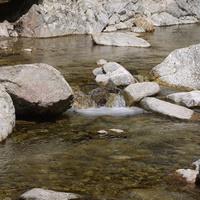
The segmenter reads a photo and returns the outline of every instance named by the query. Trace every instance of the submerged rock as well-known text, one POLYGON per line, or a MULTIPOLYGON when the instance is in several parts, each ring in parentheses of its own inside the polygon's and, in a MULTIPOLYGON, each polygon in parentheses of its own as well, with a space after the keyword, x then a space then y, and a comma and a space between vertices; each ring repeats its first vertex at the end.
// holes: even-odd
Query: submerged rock
POLYGON ((82 200, 86 199, 84 197, 77 194, 71 193, 58 192, 50 190, 46 190, 38 188, 36 188, 26 192, 19 197, 19 200, 74 200, 82 200))
POLYGON ((15 125, 15 109, 11 98, 7 92, 5 91, 4 87, 0 85, 0 141, 4 140, 12 131, 15 125))
POLYGON ((143 39, 139 38, 134 35, 134 33, 127 33, 116 32, 112 33, 103 33, 93 34, 92 37, 95 43, 101 45, 115 46, 132 47, 150 47, 150 44, 146 41, 143 39))
POLYGON ((176 102, 176 103, 180 103, 188 107, 200 107, 200 92, 199 90, 197 91, 185 92, 175 93, 168 95, 167 94, 167 98, 172 100, 176 102))
POLYGON ((182 106, 177 105, 164 101, 158 99, 153 97, 145 97, 140 103, 140 104, 144 109, 155 112, 155 113, 162 114, 162 115, 178 119, 187 120, 193 120, 193 118, 196 119, 196 116, 194 115, 199 115, 193 111, 189 109, 182 106))
POLYGON ((200 44, 196 44, 198 45, 193 45, 189 47, 185 48, 178 49, 169 54, 169 55, 163 62, 152 69, 150 75, 151 73, 151 79, 163 84, 178 87, 185 87, 187 88, 199 90, 200 88, 200 44))
POLYGON ((52 116, 57 115, 62 113, 71 107, 71 102, 73 98, 73 93, 71 88, 59 71, 52 67, 46 64, 38 63, 40 64, 30 64, 0 67, 0 80, 7 91, 10 94, 14 104, 17 115, 23 115, 34 116, 38 115, 47 116, 52 116))

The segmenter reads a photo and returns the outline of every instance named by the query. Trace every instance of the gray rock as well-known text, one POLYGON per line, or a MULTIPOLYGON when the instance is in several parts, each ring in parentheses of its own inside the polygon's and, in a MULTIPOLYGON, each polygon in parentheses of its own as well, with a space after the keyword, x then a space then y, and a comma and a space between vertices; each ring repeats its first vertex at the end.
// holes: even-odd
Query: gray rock
POLYGON ((135 81, 133 77, 124 67, 117 63, 113 62, 107 62, 102 68, 103 74, 98 74, 96 77, 96 82, 101 84, 104 85, 109 84, 107 83, 111 82, 116 86, 126 86, 132 83, 135 83, 135 81))
POLYGON ((38 63, 40 64, 34 64, 20 65, 1 67, 0 70, 0 80, 6 89, 11 96, 16 110, 16 115, 28 115, 32 116, 37 115, 55 115, 60 114, 65 111, 71 107, 71 102, 73 98, 73 93, 70 86, 65 80, 63 76, 53 67, 46 64, 38 63))
MULTIPOLYGON (((182 106, 177 105, 164 101, 157 99, 153 97, 145 97, 145 99, 144 97, 140 103, 143 108, 147 110, 152 111, 159 114, 173 118, 185 120, 193 120, 194 117, 196 119, 194 111, 189 109, 182 106)), ((198 119, 200 119, 199 117, 198 119)))
POLYGON ((85 199, 81 196, 77 194, 71 193, 58 192, 50 190, 46 190, 38 188, 36 188, 26 192, 19 197, 19 200, 74 200, 82 200, 85 199))
POLYGON ((190 91, 192 92, 187 92, 175 93, 168 95, 167 98, 172 100, 176 102, 176 103, 180 103, 188 107, 200 107, 200 91, 190 91))
POLYGON ((152 69, 150 73, 151 79, 156 81, 157 82, 167 85, 179 87, 184 87, 192 89, 200 89, 200 44, 196 44, 198 45, 193 45, 189 47, 185 48, 178 49, 169 54, 169 55, 163 62, 152 69))
POLYGON ((15 125, 15 108, 14 108, 12 100, 8 93, 7 93, 2 85, 0 85, 0 141, 4 140, 12 131, 15 125))
POLYGON ((3 21, 5 22, 0 23, 0 37, 10 37, 8 36, 16 37, 18 36, 17 32, 14 30, 14 26, 7 21, 3 21))
POLYGON ((92 37, 95 43, 101 45, 115 46, 138 47, 149 47, 150 45, 148 42, 142 39, 137 37, 132 33, 127 33, 115 32, 113 33, 105 33, 93 34, 92 37))
POLYGON ((151 82, 142 82, 144 83, 139 83, 131 84, 128 86, 123 90, 123 95, 125 99, 127 107, 128 106, 132 106, 136 103, 138 102, 143 98, 148 96, 152 96, 158 93, 159 93, 160 89, 159 85, 157 83, 151 82))
MULTIPOLYGON (((158 1, 152 0, 114 0, 110 1, 106 0, 81 0, 77 1, 67 0, 45 0, 39 1, 39 5, 34 4, 28 12, 22 15, 22 16, 18 21, 14 23, 15 32, 8 32, 9 36, 41 37, 52 37, 70 34, 90 34, 99 33, 106 29, 108 31, 114 30, 114 28, 119 29, 127 27, 130 28, 133 24, 130 26, 126 24, 131 19, 140 17, 144 18, 148 18, 152 20, 154 25, 158 26, 178 24, 193 23, 200 21, 200 5, 199 0, 188 1, 184 0, 179 1, 175 0, 162 0, 158 1)), ((5 33, 7 36, 6 30, 5 33)))
POLYGON ((29 12, 22 16, 16 23, 17 30, 20 36, 29 37, 41 37, 39 38, 48 37, 52 37, 65 35, 70 34, 91 34, 97 32, 101 32, 105 27, 108 23, 109 19, 108 20, 108 15, 102 5, 102 3, 95 0, 87 0, 75 1, 45 0, 39 5, 33 5, 29 12))
POLYGON ((9 37, 9 35, 7 27, 4 23, 0 23, 0 37, 9 37))

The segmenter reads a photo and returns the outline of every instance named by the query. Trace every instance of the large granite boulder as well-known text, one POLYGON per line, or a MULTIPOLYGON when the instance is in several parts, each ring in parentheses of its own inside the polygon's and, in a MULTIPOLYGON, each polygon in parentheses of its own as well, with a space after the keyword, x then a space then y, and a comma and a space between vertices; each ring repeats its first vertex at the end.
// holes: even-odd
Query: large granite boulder
POLYGON ((22 16, 21 19, 16 22, 16 26, 18 30, 19 36, 32 37, 52 37, 65 35, 72 34, 90 34, 96 32, 101 32, 108 23, 108 15, 102 5, 102 3, 97 0, 89 0, 73 1, 69 0, 65 1, 55 0, 54 1, 50 0, 45 0, 39 5, 33 5, 29 12, 22 16))
POLYGON ((127 33, 116 32, 112 33, 102 33, 94 34, 92 35, 93 41, 97 44, 101 45, 116 46, 133 47, 150 47, 150 45, 148 42, 141 38, 135 36, 134 33, 127 33))
POLYGON ((28 191, 21 195, 18 199, 21 200, 74 200, 84 200, 84 197, 74 193, 70 193, 58 192, 51 190, 45 190, 40 188, 36 188, 29 191, 28 191))
POLYGON ((15 108, 14 108, 12 100, 8 93, 7 93, 2 85, 0 85, 0 141, 1 141, 7 137, 12 131, 15 125, 15 108))
POLYGON ((73 93, 71 88, 59 71, 52 67, 46 64, 39 63, 37 64, 30 64, 0 67, 0 81, 12 98, 16 111, 16 115, 27 115, 31 116, 40 115, 54 116, 62 113, 71 107, 71 102, 73 98, 73 93))
POLYGON ((139 83, 131 84, 124 89, 123 91, 123 95, 127 106, 132 106, 138 102, 143 98, 148 96, 152 96, 158 93, 159 93, 160 89, 159 85, 157 83, 151 82, 141 82, 143 83, 139 83))
POLYGON ((200 115, 192 110, 189 109, 185 107, 174 104, 164 101, 158 99, 153 97, 146 97, 141 100, 140 105, 145 109, 162 115, 177 119, 186 120, 198 120, 200 119, 200 115))
POLYGON ((151 79, 163 84, 178 87, 183 87, 193 89, 200 89, 200 44, 196 44, 198 45, 193 45, 189 47, 175 50, 169 54, 169 55, 163 62, 152 69, 150 73, 151 79))
POLYGON ((187 107, 200 107, 200 92, 199 90, 197 91, 185 92, 175 93, 168 95, 167 94, 167 98, 172 100, 177 103, 179 103, 187 107))

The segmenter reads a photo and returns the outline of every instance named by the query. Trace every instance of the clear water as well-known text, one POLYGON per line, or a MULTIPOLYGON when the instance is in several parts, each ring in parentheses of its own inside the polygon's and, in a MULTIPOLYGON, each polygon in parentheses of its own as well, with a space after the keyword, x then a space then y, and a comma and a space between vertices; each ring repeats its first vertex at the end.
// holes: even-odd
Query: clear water
MULTIPOLYGON (((94 114, 98 110, 93 110, 90 115, 78 112, 68 112, 57 118, 50 121, 40 120, 17 120, 15 129, 12 135, 0 144, 0 200, 8 197, 15 199, 24 192, 32 188, 37 187, 59 191, 72 192, 88 195, 88 199, 114 200, 145 199, 188 200, 199 199, 200 189, 191 184, 188 184, 175 173, 175 169, 191 167, 191 163, 199 159, 200 145, 200 123, 175 121, 149 113, 137 113, 129 114, 130 110, 125 114, 115 113, 111 115, 109 110, 100 115, 94 114), (109 129, 120 129, 124 132, 116 132, 109 129), (99 129, 108 131, 99 133, 99 129)), ((162 61, 172 50, 199 43, 200 25, 187 25, 183 26, 175 26, 164 28, 157 28, 153 34, 142 35, 153 46, 145 49, 140 48, 106 47, 93 45, 91 37, 81 35, 47 39, 34 39, 30 38, 10 39, 0 38, 0 45, 8 46, 7 50, 0 50, 0 65, 43 62, 52 65, 61 71, 70 85, 79 86, 86 91, 94 85, 94 77, 92 71, 96 66, 96 61, 101 58, 111 61, 119 62, 133 74, 148 74, 151 68, 162 61), (32 53, 22 50, 27 48, 33 49, 32 53)))

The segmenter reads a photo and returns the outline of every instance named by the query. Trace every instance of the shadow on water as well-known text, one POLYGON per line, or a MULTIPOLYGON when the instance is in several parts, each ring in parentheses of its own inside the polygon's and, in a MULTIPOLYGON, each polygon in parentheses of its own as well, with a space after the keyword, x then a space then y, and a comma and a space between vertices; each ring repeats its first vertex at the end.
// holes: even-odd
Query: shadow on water
MULTIPOLYGON (((138 199, 195 200, 199 199, 200 191, 191 184, 187 184, 181 177, 175 174, 175 170, 181 168, 189 168, 191 163, 199 159, 200 143, 200 124, 196 123, 171 120, 148 113, 141 113, 125 115, 119 115, 108 113, 104 111, 103 115, 88 115, 78 112, 67 112, 58 118, 50 120, 17 120, 15 129, 11 136, 0 145, 0 200, 9 197, 15 199, 24 192, 32 188, 37 187, 59 191, 70 191, 88 195, 95 199, 109 200, 118 199, 138 199)), ((200 25, 188 25, 163 28, 156 28, 155 33, 143 35, 153 46, 147 49, 137 48, 124 48, 96 46, 92 44, 91 37, 81 35, 47 39, 32 39, 28 38, 10 39, 0 39, 0 45, 8 48, 1 49, 0 53, 5 53, 13 52, 14 54, 8 57, 4 56, 0 57, 1 65, 42 62, 53 65, 62 72, 70 84, 85 86, 93 81, 92 71, 96 66, 96 61, 101 58, 118 62, 125 66, 129 71, 140 74, 147 73, 154 66, 159 63, 174 49, 191 45, 199 42, 200 25), (32 48, 32 52, 22 51, 26 48, 32 48)))

